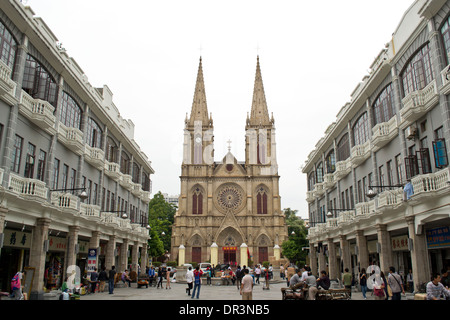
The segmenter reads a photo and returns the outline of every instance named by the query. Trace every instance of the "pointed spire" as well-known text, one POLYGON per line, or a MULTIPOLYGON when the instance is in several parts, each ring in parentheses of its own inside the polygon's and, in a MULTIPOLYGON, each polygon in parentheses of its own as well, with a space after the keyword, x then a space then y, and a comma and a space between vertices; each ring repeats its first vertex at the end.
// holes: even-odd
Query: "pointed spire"
POLYGON ((189 123, 190 125, 194 125, 194 121, 201 120, 202 122, 202 126, 208 126, 210 123, 210 119, 208 116, 208 111, 207 106, 205 89, 203 76, 202 63, 202 59, 200 55, 200 58, 197 77, 194 95, 193 101, 189 123))
POLYGON ((263 125, 271 125, 268 112, 268 110, 264 90, 259 61, 259 54, 257 57, 257 65, 254 86, 253 98, 252 103, 250 119, 250 125, 254 126, 263 125))

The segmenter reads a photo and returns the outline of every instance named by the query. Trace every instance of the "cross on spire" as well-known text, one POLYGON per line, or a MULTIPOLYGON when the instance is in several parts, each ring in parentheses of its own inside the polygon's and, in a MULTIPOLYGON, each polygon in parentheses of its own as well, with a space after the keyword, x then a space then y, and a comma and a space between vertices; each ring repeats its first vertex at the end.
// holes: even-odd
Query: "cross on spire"
POLYGON ((232 141, 230 139, 227 141, 228 145, 228 150, 230 153, 231 149, 231 145, 232 141))

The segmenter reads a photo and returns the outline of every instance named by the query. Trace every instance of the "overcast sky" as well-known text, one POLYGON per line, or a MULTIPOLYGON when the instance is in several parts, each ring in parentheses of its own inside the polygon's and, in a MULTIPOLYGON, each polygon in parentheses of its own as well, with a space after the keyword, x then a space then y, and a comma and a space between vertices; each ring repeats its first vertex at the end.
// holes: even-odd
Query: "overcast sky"
POLYGON ((105 84, 114 92, 113 101, 125 119, 131 119, 135 126, 135 140, 149 158, 156 173, 152 176, 154 193, 159 191, 173 195, 180 194, 180 181, 184 120, 191 109, 200 54, 202 59, 208 109, 214 120, 215 161, 221 160, 227 152, 227 140, 232 139, 231 151, 239 161, 244 161, 246 114, 250 111, 256 67, 256 58, 259 53, 265 92, 269 110, 275 117, 277 150, 280 180, 281 207, 298 210, 300 217, 307 218, 306 179, 300 168, 342 106, 350 100, 350 94, 366 74, 373 60, 390 40, 403 15, 414 1, 410 0, 341 0, 305 1, 301 0, 255 1, 174 0, 170 1, 136 0, 27 0, 25 4, 30 6, 38 17, 42 17, 71 57, 75 59, 94 87, 101 87, 105 84))

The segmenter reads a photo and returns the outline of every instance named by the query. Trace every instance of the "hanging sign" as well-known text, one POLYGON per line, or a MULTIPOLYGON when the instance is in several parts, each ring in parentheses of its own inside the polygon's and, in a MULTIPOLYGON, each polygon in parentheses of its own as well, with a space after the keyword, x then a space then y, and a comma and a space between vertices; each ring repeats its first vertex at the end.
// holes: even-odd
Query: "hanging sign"
POLYGON ((446 247, 450 246, 450 229, 447 225, 446 227, 441 227, 427 230, 426 233, 427 243, 427 247, 431 249, 432 248, 439 248, 446 247))

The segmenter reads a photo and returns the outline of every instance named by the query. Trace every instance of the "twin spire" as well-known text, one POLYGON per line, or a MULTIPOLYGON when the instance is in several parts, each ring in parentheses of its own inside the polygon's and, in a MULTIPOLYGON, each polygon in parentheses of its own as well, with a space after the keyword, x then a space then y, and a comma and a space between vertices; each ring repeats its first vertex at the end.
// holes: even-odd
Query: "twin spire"
MULTIPOLYGON (((247 119, 247 126, 264 126, 273 124, 273 120, 269 119, 267 104, 265 96, 259 60, 259 55, 257 58, 257 63, 252 104, 250 115, 247 119)), ((202 121, 203 126, 208 126, 212 127, 212 117, 208 113, 205 89, 202 66, 202 58, 200 57, 196 84, 191 113, 189 120, 186 117, 186 124, 193 126, 195 121, 199 120, 202 121)))

